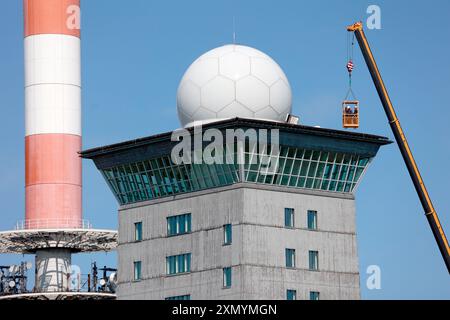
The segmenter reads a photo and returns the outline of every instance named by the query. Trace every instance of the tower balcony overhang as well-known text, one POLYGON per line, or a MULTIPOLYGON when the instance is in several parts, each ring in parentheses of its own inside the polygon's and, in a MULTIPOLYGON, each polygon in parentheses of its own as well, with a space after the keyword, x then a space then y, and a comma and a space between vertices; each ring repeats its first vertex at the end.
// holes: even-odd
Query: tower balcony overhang
POLYGON ((174 161, 172 152, 180 143, 179 134, 175 131, 88 150, 81 152, 83 158, 92 159, 96 166, 100 170, 120 205, 124 205, 240 183, 262 184, 301 189, 310 189, 333 193, 354 194, 365 172, 381 146, 392 143, 388 138, 374 135, 261 120, 236 118, 207 124, 199 128, 189 128, 183 131, 182 139, 190 138, 189 150, 192 154, 190 163, 174 161), (210 145, 212 139, 204 139, 209 129, 224 137, 214 154, 220 153, 223 161, 208 162, 204 161, 196 162, 194 157, 199 149, 195 142, 200 137, 200 151, 204 152, 210 145), (240 148, 233 143, 240 139, 242 143, 240 148), (232 138, 229 142, 230 131, 232 138))

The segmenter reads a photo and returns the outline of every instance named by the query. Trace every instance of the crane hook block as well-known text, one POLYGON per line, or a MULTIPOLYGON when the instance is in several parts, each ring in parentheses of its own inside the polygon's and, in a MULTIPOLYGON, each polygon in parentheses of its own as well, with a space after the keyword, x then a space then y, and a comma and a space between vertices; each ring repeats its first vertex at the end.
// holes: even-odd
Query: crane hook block
POLYGON ((354 68, 354 64, 352 60, 349 60, 348 64, 347 62, 347 67, 348 73, 350 73, 351 74, 354 68))

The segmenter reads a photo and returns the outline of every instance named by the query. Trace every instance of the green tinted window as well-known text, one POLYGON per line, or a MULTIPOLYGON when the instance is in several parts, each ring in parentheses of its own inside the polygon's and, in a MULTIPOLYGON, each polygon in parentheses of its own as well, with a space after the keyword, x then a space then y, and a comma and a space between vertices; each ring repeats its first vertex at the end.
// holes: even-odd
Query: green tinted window
POLYGON ((246 148, 244 156, 246 162, 242 165, 244 174, 241 180, 240 165, 236 164, 237 157, 233 148, 226 148, 223 152, 224 156, 234 160, 234 164, 185 164, 175 165, 168 156, 152 159, 145 161, 123 165, 103 170, 103 174, 111 189, 121 205, 170 196, 181 193, 191 192, 234 184, 242 180, 246 182, 264 184, 284 186, 294 188, 302 188, 344 193, 352 193, 363 175, 370 162, 370 158, 349 154, 305 149, 281 146, 279 154, 275 153, 276 148, 269 146, 262 151, 272 150, 269 163, 262 163, 262 158, 267 159, 267 155, 256 148, 246 148))

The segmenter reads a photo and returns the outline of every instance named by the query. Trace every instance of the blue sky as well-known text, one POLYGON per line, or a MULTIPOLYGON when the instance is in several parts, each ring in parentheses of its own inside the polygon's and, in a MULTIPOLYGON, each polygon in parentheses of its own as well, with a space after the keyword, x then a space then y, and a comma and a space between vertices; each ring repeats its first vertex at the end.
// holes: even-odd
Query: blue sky
MULTIPOLYGON (((450 235, 450 200, 447 183, 450 177, 446 164, 450 159, 450 111, 448 103, 450 88, 450 2, 446 0, 420 1, 266 1, 215 1, 83 0, 82 5, 83 111, 84 149, 167 131, 178 128, 175 100, 178 83, 190 63, 207 50, 232 42, 233 15, 236 19, 237 42, 257 48, 269 54, 282 66, 290 81, 294 97, 294 113, 300 115, 303 124, 333 128, 341 128, 340 104, 347 90, 346 59, 346 25, 367 18, 366 9, 371 3, 381 7, 382 29, 366 32, 385 81, 443 225, 450 235)), ((383 148, 366 175, 357 193, 357 230, 360 261, 362 298, 367 299, 450 299, 450 284, 448 275, 396 145, 383 148), (382 289, 370 291, 366 287, 366 268, 370 265, 380 265, 382 273, 382 289)), ((10 230, 24 215, 24 130, 22 1, 7 0, 2 2, 0 13, 0 105, 3 116, 0 128, 0 193, 3 199, 0 223, 0 230, 10 230)), ((92 162, 84 161, 84 217, 100 228, 117 228, 117 203, 92 162)), ((361 102, 362 126, 359 131, 393 137, 362 57, 356 47, 355 54, 354 90, 361 102)), ((100 265, 115 263, 115 254, 77 255, 73 260, 87 274, 90 260, 97 260, 100 265)), ((24 257, 3 255, 0 264, 17 263, 24 257)))

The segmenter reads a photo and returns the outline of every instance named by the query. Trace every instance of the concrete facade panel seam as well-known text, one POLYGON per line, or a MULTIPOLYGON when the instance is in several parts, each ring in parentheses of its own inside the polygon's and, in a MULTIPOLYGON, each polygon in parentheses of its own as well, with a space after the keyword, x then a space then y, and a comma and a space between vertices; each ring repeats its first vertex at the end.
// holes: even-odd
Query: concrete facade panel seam
POLYGON ((294 194, 300 194, 321 197, 325 197, 349 200, 355 200, 354 195, 350 194, 339 193, 324 191, 304 189, 298 189, 272 185, 267 185, 244 182, 240 182, 228 186, 215 188, 177 195, 153 200, 138 202, 138 203, 123 205, 119 206, 119 212, 137 208, 157 204, 170 202, 178 200, 189 199, 205 195, 221 193, 225 191, 229 191, 239 189, 248 189, 272 191, 276 192, 294 194))
MULTIPOLYGON (((289 232, 304 232, 321 234, 326 233, 342 235, 347 235, 356 236, 356 233, 352 232, 343 232, 328 230, 310 230, 306 228, 301 228, 297 227, 293 228, 287 228, 282 226, 274 225, 267 225, 251 223, 237 223, 233 225, 232 223, 233 227, 248 226, 252 226, 266 228, 273 228, 285 230, 289 232)), ((123 241, 119 242, 119 245, 133 245, 149 241, 158 240, 169 240, 179 238, 184 238, 203 232, 218 231, 222 232, 223 228, 223 225, 213 227, 195 230, 189 233, 177 236, 172 236, 162 235, 148 238, 144 238, 139 241, 131 240, 123 241)))

